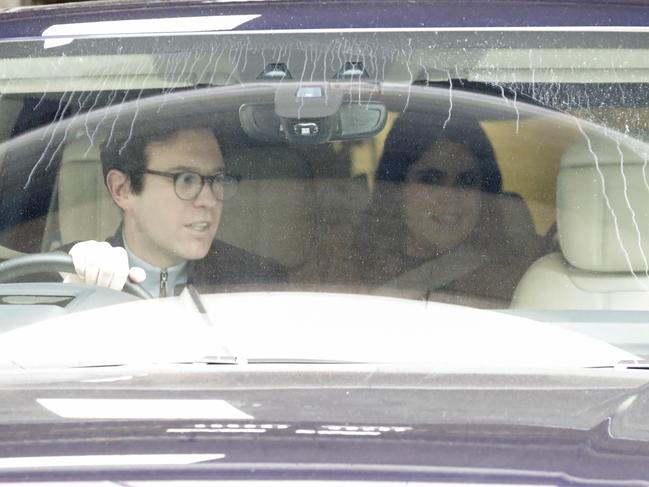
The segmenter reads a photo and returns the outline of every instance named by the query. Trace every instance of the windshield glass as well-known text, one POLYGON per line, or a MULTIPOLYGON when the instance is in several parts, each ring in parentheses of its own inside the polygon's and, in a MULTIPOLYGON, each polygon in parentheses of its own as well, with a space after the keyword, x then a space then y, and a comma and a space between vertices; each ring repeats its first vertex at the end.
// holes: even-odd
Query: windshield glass
MULTIPOLYGON (((189 287, 206 298, 244 292, 309 292, 380 296, 492 309, 579 329, 594 322, 644 324, 649 284, 649 187, 647 163, 649 59, 644 32, 543 29, 426 29, 228 32, 253 19, 255 15, 220 15, 224 31, 192 33, 179 27, 183 19, 159 19, 153 36, 149 20, 82 22, 49 26, 38 40, 3 40, 0 48, 0 258, 8 263, 18 256, 42 257, 49 252, 70 252, 75 262, 58 268, 45 259, 0 277, 14 284, 2 286, 6 330, 72 311, 106 306, 120 300, 107 293, 79 304, 81 288, 87 284, 118 288, 129 278, 155 298, 169 298, 189 287), (108 247, 126 250, 116 254, 103 253, 108 247)), ((629 333, 612 340, 600 329, 590 333, 638 352, 643 339, 629 333)))

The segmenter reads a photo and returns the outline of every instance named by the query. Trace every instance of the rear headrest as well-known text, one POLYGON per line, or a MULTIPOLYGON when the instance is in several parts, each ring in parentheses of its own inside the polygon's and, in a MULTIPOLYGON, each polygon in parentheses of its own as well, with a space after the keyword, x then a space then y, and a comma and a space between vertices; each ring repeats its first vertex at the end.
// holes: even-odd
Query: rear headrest
POLYGON ((497 194, 484 192, 481 197, 488 207, 492 208, 493 213, 488 224, 481 230, 493 246, 492 250, 509 256, 513 255, 534 256, 538 254, 540 247, 540 239, 536 232, 531 214, 527 205, 519 194, 508 192, 497 194))
POLYGON ((58 201, 61 244, 90 239, 102 240, 113 234, 118 226, 121 218, 119 210, 113 202, 104 182, 102 173, 98 147, 91 144, 85 137, 69 142, 64 149, 58 183, 58 201))
POLYGON ((300 154, 288 147, 241 148, 224 152, 228 171, 243 177, 237 195, 226 203, 217 234, 217 238, 256 254, 274 259, 288 268, 294 268, 304 263, 311 251, 314 225, 315 196, 308 166, 300 154))
POLYGON ((563 155, 557 183, 557 221, 559 242, 565 258, 573 266, 587 271, 649 273, 649 187, 647 171, 647 146, 633 139, 607 137, 603 135, 584 137, 572 145, 563 155))

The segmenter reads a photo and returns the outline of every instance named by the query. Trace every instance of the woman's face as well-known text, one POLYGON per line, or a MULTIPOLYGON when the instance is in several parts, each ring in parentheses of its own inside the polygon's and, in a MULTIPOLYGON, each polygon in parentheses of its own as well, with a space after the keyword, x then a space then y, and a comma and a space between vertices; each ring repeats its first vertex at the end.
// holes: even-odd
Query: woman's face
POLYGON ((409 233, 406 249, 409 255, 424 257, 443 252, 456 246, 468 237, 478 222, 481 206, 481 176, 478 164, 473 155, 459 144, 443 141, 435 144, 422 155, 408 170, 403 191, 403 212, 409 233))

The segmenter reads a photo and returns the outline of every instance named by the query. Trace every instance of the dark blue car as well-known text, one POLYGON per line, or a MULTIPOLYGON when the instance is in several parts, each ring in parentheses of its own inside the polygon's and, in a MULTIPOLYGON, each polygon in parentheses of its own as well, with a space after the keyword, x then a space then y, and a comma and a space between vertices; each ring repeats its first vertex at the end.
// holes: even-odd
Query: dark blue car
POLYGON ((0 10, 0 486, 19 483, 217 484, 222 485, 417 483, 436 485, 649 485, 648 366, 649 340, 649 6, 640 1, 235 1, 183 1, 84 3, 0 10))

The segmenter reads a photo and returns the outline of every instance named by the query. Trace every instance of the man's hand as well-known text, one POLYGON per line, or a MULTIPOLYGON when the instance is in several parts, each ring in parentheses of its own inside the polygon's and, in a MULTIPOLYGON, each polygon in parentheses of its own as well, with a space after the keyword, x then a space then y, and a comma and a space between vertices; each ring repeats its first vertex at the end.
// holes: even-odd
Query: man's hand
POLYGON ((146 276, 144 269, 137 267, 129 268, 127 251, 121 247, 113 247, 108 243, 91 240, 77 243, 70 249, 69 253, 73 258, 76 274, 64 274, 64 283, 84 283, 118 290, 122 290, 127 279, 135 283, 143 282, 146 276))

